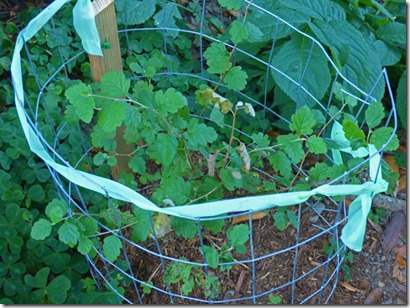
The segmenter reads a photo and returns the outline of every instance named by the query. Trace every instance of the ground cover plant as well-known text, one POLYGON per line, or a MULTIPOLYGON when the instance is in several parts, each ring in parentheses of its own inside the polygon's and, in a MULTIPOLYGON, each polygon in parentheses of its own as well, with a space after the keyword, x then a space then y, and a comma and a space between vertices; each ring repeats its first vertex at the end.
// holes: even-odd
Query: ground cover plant
MULTIPOLYGON (((101 83, 92 83, 89 65, 84 54, 69 63, 66 73, 56 77, 46 87, 43 98, 44 109, 37 118, 42 134, 48 142, 53 142, 57 131, 62 156, 79 169, 109 178, 113 167, 121 157, 128 157, 131 173, 122 173, 119 182, 139 191, 160 206, 176 206, 248 195, 311 189, 338 177, 362 161, 354 160, 345 165, 333 165, 322 156, 320 161, 310 158, 329 153, 340 146, 328 140, 331 125, 336 120, 340 122, 351 147, 356 149, 373 143, 379 150, 388 140, 394 128, 383 126, 389 106, 383 102, 385 84, 378 82, 374 94, 378 101, 367 106, 360 113, 361 103, 344 93, 349 86, 340 82, 329 85, 335 73, 327 68, 327 61, 313 45, 304 45, 304 39, 299 33, 277 29, 274 52, 269 52, 272 42, 267 35, 277 26, 264 20, 240 1, 218 1, 224 10, 241 10, 237 19, 223 23, 209 17, 206 21, 209 33, 229 42, 231 46, 209 41, 203 49, 204 63, 199 63, 192 51, 199 48, 198 42, 188 34, 171 30, 167 57, 162 50, 162 34, 152 31, 148 40, 147 33, 134 32, 130 33, 133 50, 131 54, 123 49, 125 73, 112 72, 105 74, 101 83), (325 112, 303 92, 296 95, 295 87, 276 72, 267 77, 258 63, 235 52, 237 47, 266 60, 289 73, 296 81, 303 82, 303 68, 318 76, 316 80, 307 80, 304 86, 318 98, 332 98, 329 110, 325 112), (125 125, 124 139, 134 147, 131 153, 118 153, 113 138, 120 125, 125 125), (205 66, 204 74, 209 81, 181 76, 160 74, 170 68, 194 74, 200 70, 200 64, 205 66), (267 100, 274 111, 290 121, 266 114, 265 109, 235 92, 240 91, 257 101, 267 100), (316 60, 311 64, 303 66, 309 56, 316 60), (269 173, 264 177, 256 168, 269 173), (265 84, 268 94, 261 91, 265 84)), ((401 62, 404 54, 404 45, 400 34, 393 42, 388 32, 402 28, 400 21, 392 21, 388 8, 399 9, 400 2, 391 1, 382 7, 375 3, 353 2, 348 6, 335 1, 316 6, 307 1, 303 18, 290 0, 274 5, 267 1, 257 1, 265 7, 286 14, 288 21, 313 34, 323 43, 341 71, 353 78, 357 85, 369 91, 376 82, 376 74, 382 66, 390 65, 394 73, 403 79, 401 62), (342 26, 347 30, 338 42, 333 42, 327 36, 342 26), (383 58, 372 50, 376 47, 384 51, 383 58), (365 57, 359 57, 357 51, 364 48, 367 52, 365 57), (372 26, 364 30, 361 23, 372 26)), ((171 232, 184 238, 195 238, 199 229, 196 222, 159 214, 154 215, 111 199, 84 191, 82 202, 88 206, 89 215, 74 209, 49 188, 47 200, 42 196, 27 199, 24 204, 30 208, 32 200, 49 204, 33 218, 27 231, 36 242, 51 241, 66 248, 76 248, 79 253, 98 258, 92 247, 101 246, 102 254, 110 261, 122 265, 122 244, 119 238, 101 227, 98 220, 115 232, 130 230, 130 239, 136 242, 145 242, 154 233, 162 237, 171 232)), ((82 46, 70 27, 70 5, 61 12, 65 19, 39 33, 31 43, 30 51, 32 62, 24 66, 30 77, 25 81, 27 91, 34 94, 38 86, 47 80, 49 72, 58 67, 62 56, 67 60, 82 46), (55 43, 48 38, 57 28, 64 40, 55 43)), ((170 27, 186 28, 185 11, 199 19, 199 2, 180 3, 141 2, 143 16, 133 11, 126 19, 120 0, 117 5, 119 26, 127 19, 129 25, 142 24, 147 27, 161 22, 164 11, 171 15, 166 19, 170 27)), ((231 227, 223 219, 201 224, 203 229, 214 233, 227 232, 227 241, 223 246, 205 245, 202 252, 212 268, 234 260, 231 252, 246 254, 249 236, 245 222, 231 227)), ((181 285, 182 294, 190 294, 195 287, 202 289, 206 298, 218 294, 219 282, 216 276, 210 276, 189 264, 179 270, 179 264, 169 263, 164 282, 181 285)), ((48 279, 49 271, 46 266, 23 280, 40 295, 53 291, 53 279, 48 279)), ((298 225, 298 219, 293 210, 279 209, 270 214, 277 229, 284 230, 289 224, 298 225)), ((35 170, 29 196, 45 192, 36 182, 50 177, 40 162, 34 163, 35 170)), ((18 150, 26 148, 25 154, 31 155, 22 139, 20 143, 4 153, 8 161, 19 158, 18 150)), ((130 282, 115 270, 111 276, 117 283, 117 291, 123 294, 130 282)), ((398 177, 383 163, 384 177, 390 181, 390 193, 394 188, 398 177)), ((349 183, 361 183, 365 166, 350 174, 349 183)), ((395 150, 400 145, 396 136, 386 146, 387 151, 395 150)), ((150 293, 150 285, 147 281, 142 292, 150 293)), ((59 303, 64 300, 51 297, 50 302, 59 303)), ((70 289, 70 284, 59 276, 66 286, 70 289)), ((17 212, 14 204, 10 212, 17 212)))

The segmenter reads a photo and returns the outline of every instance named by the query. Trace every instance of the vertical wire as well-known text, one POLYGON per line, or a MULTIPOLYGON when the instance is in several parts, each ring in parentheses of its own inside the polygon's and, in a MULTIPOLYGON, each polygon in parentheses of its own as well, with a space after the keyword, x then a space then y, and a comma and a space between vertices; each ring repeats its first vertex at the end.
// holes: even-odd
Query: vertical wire
POLYGON ((250 239, 251 260, 252 276, 252 298, 253 304, 256 304, 256 277, 255 258, 254 250, 253 235, 253 226, 252 211, 250 211, 248 215, 249 215, 249 223, 250 235, 249 233, 250 239))
POLYGON ((294 263, 292 272, 291 297, 291 304, 294 304, 295 296, 295 283, 297 267, 298 255, 299 247, 300 229, 301 219, 302 205, 303 204, 299 203, 298 208, 298 223, 296 231, 295 251, 294 263))

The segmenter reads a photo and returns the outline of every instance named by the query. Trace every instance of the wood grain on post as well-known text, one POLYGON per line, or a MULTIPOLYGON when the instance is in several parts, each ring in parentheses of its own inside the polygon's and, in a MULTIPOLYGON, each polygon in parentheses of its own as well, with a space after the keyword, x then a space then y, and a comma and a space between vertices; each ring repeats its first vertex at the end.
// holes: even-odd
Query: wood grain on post
MULTIPOLYGON (((122 72, 122 61, 121 57, 116 16, 114 4, 114 0, 94 0, 93 4, 96 16, 95 17, 96 25, 99 33, 101 45, 105 42, 109 42, 109 48, 102 48, 103 57, 99 56, 89 55, 89 58, 94 82, 100 82, 105 72, 114 71, 122 72)), ((117 165, 110 168, 113 180, 118 181, 121 173, 133 173, 128 166, 130 159, 129 155, 132 151, 132 145, 126 143, 123 137, 125 129, 126 127, 122 126, 117 129, 115 139, 117 145, 116 152, 123 155, 117 156, 117 165)))

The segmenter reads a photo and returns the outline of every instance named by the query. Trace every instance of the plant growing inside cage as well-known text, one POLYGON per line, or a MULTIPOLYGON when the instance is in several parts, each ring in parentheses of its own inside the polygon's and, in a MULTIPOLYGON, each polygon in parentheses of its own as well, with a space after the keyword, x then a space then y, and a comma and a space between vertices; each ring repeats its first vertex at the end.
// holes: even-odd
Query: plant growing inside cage
MULTIPOLYGON (((20 61, 19 49, 15 54, 16 105, 31 148, 54 170, 62 200, 55 199, 46 207, 45 216, 35 223, 32 232, 33 239, 43 239, 56 231, 61 241, 85 255, 104 284, 115 291, 121 300, 142 302, 153 293, 164 295, 171 301, 231 302, 268 300, 273 293, 282 292, 281 300, 292 303, 331 297, 325 287, 332 282, 335 286, 347 246, 355 250, 361 249, 366 219, 373 194, 391 189, 392 171, 380 158, 383 151, 398 148, 398 140, 395 134, 395 108, 388 115, 381 101, 387 79, 380 67, 369 66, 366 72, 370 77, 363 81, 351 62, 341 54, 343 46, 330 41, 326 36, 334 30, 320 16, 312 15, 313 23, 303 19, 291 24, 279 17, 285 12, 273 4, 248 1, 218 1, 222 9, 238 11, 237 17, 225 25, 226 31, 219 34, 216 20, 202 14, 206 1, 182 5, 172 1, 139 3, 135 9, 126 10, 127 1, 116 2, 121 36, 117 43, 115 27, 102 34, 101 19, 97 19, 100 41, 97 45, 104 56, 90 55, 90 64, 82 65, 82 70, 69 72, 66 59, 42 86, 34 109, 45 111, 39 118, 37 111, 32 116, 24 112, 21 77, 17 65, 20 61), (306 245, 322 245, 320 237, 336 237, 323 261, 313 261, 303 270, 298 269, 298 256, 306 245), (297 295, 295 285, 319 274, 317 289, 310 294, 297 295), (292 270, 279 273, 281 266, 274 268, 275 279, 266 284, 265 264, 286 264, 285 259, 293 260, 292 270), (122 70, 110 68, 98 61, 111 60, 114 52, 124 57, 123 68, 120 57, 115 60, 122 70), (275 252, 263 250, 264 241, 276 241, 275 237, 283 237, 275 252), (60 102, 51 105, 49 96, 61 80, 60 102), (272 238, 259 238, 263 222, 269 221, 272 238), (233 275, 239 278, 231 291, 224 279, 233 275), (300 30, 309 27, 326 47, 300 30), (351 194, 356 198, 347 209, 344 197, 351 194), (53 132, 42 130, 42 123, 53 123, 53 132), (177 251, 181 243, 193 249, 177 251), (249 282, 244 282, 245 275, 250 276, 249 282), (353 76, 354 83, 344 76, 353 76), (147 271, 144 262, 151 265, 147 271), (145 27, 129 28, 141 24, 145 27), (95 67, 105 70, 96 72, 95 67)), ((321 3, 334 13, 333 18, 344 18, 336 2, 321 3)), ((95 41, 88 42, 78 25, 77 30, 86 49, 95 41)), ((63 4, 56 2, 52 8, 57 10, 63 4)), ((25 43, 32 38, 23 33, 25 43)))

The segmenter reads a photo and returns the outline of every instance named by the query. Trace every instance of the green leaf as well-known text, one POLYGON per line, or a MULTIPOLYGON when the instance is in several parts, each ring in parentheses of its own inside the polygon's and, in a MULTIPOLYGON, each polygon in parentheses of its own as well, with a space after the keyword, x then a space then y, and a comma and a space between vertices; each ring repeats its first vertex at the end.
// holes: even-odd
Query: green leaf
POLYGON ((331 167, 329 167, 327 173, 330 180, 333 180, 337 178, 343 174, 347 171, 347 167, 343 164, 338 164, 340 165, 334 165, 331 167))
POLYGON ((396 94, 396 108, 398 116, 400 120, 401 126, 406 129, 407 127, 407 109, 406 92, 407 94, 406 85, 406 70, 404 70, 399 81, 396 94))
POLYGON ((386 24, 381 26, 377 29, 376 34, 379 38, 386 42, 392 43, 393 45, 397 44, 403 48, 405 48, 406 44, 406 25, 402 23, 398 22, 390 22, 386 24))
POLYGON ((314 167, 310 168, 309 171, 310 181, 322 181, 328 178, 328 174, 329 166, 325 163, 317 163, 314 167))
MULTIPOLYGON (((180 13, 179 14, 178 5, 175 3, 166 3, 163 9, 159 10, 153 17, 157 26, 157 27, 162 28, 178 29, 179 28, 176 23, 176 19, 182 19, 182 17, 180 13)), ((178 35, 178 31, 169 31, 168 29, 167 34, 173 37, 174 39, 178 35)))
POLYGON ((225 221, 222 219, 214 219, 216 220, 201 221, 201 226, 202 226, 209 229, 210 230, 215 233, 217 233, 221 232, 225 224, 225 221))
POLYGON ((211 246, 203 246, 205 259, 206 259, 206 262, 211 268, 216 269, 218 266, 219 260, 219 256, 214 246, 210 247, 211 246))
POLYGON ((392 151, 396 150, 399 146, 399 140, 396 134, 392 136, 393 132, 393 128, 391 127, 383 127, 376 129, 371 135, 370 139, 370 143, 374 145, 379 150, 388 142, 384 150, 387 151, 392 151), (392 138, 389 143, 388 141, 391 136, 393 137, 392 138))
POLYGON ((47 220, 41 218, 36 222, 34 224, 31 231, 31 237, 36 240, 43 240, 48 236, 50 235, 52 227, 52 224, 47 220))
POLYGON ((363 131, 359 128, 358 124, 353 122, 349 120, 344 120, 342 124, 346 139, 350 140, 348 141, 353 141, 356 139, 358 139, 364 142, 365 142, 365 135, 363 131))
POLYGON ((117 1, 115 6, 117 10, 118 21, 124 24, 131 25, 136 25, 144 23, 147 20, 155 13, 155 7, 158 0, 115 0, 117 1))
POLYGON ((277 137, 278 144, 280 144, 280 149, 282 150, 288 155, 292 162, 296 164, 300 162, 304 155, 304 152, 302 146, 302 142, 303 141, 299 140, 299 136, 294 134, 289 134, 287 135, 281 135, 277 137))
POLYGON ((144 159, 140 156, 135 156, 129 161, 128 165, 135 173, 140 174, 145 174, 146 172, 146 163, 144 159))
POLYGON ((272 65, 280 71, 285 72, 288 77, 294 80, 296 84, 282 74, 275 70, 271 70, 273 76, 278 85, 292 100, 296 102, 297 109, 305 105, 312 107, 317 103, 299 86, 302 86, 318 100, 322 99, 328 89, 330 82, 330 74, 328 66, 328 61, 324 53, 315 43, 312 49, 312 41, 300 35, 294 35, 290 41, 286 42, 274 56, 272 60, 272 65))
POLYGON ((190 196, 191 186, 189 182, 185 182, 184 178, 179 177, 177 178, 173 178, 167 179, 162 181, 160 185, 164 187, 164 194, 165 192, 167 198, 171 199, 175 204, 176 205, 182 205, 187 201, 188 201, 190 196))
POLYGON ((60 275, 53 279, 47 287, 46 289, 47 291, 48 300, 49 300, 51 304, 62 304, 66 301, 67 297, 67 292, 71 287, 71 283, 69 279, 65 276, 64 275, 60 275))
POLYGON ((235 66, 228 71, 223 79, 229 89, 233 90, 240 91, 244 89, 247 83, 247 80, 248 76, 246 72, 242 70, 243 69, 239 66, 235 66))
POLYGON ((239 225, 231 226, 227 231, 227 235, 230 242, 231 247, 237 247, 237 246, 245 244, 249 239, 249 229, 248 225, 244 224, 237 224, 239 225))
POLYGON ((53 224, 60 222, 66 214, 68 210, 68 206, 64 200, 56 199, 54 199, 50 202, 49 202, 45 210, 46 215, 49 217, 53 224))
POLYGON ((376 50, 379 56, 380 60, 382 66, 391 66, 395 64, 400 61, 401 55, 400 49, 397 47, 386 43, 380 40, 378 40, 374 42, 374 43, 376 50))
POLYGON ((303 134, 309 135, 313 133, 313 128, 316 124, 316 120, 315 120, 313 112, 306 106, 303 106, 303 107, 298 110, 297 110, 295 114, 291 116, 291 123, 289 126, 290 129, 300 135, 305 135, 303 134))
POLYGON ((246 27, 243 23, 236 20, 231 23, 231 27, 229 31, 229 33, 234 44, 237 44, 247 38, 249 34, 246 27))
POLYGON ((239 171, 228 168, 226 169, 221 169, 220 172, 220 177, 224 186, 230 191, 232 191, 236 188, 241 188, 243 185, 243 180, 242 175, 239 171))
POLYGON ((124 103, 115 101, 111 101, 105 100, 101 105, 101 109, 98 113, 97 118, 97 126, 105 132, 108 133, 114 132, 123 122, 125 118, 125 113, 126 107, 124 103))
POLYGON ((324 0, 278 0, 282 5, 295 10, 304 12, 307 15, 315 19, 318 19, 326 21, 337 20, 339 19, 344 20, 346 16, 344 9, 336 3, 332 1, 324 0))
POLYGON ((44 267, 38 271, 34 278, 32 275, 28 274, 24 277, 24 280, 26 284, 34 288, 42 288, 46 287, 49 274, 50 274, 50 267, 44 267))
POLYGON ((284 152, 280 151, 275 151, 277 152, 272 153, 272 155, 268 157, 269 162, 271 163, 273 167, 276 172, 280 172, 280 174, 286 178, 288 178, 292 175, 292 171, 291 162, 284 152))
POLYGON ((169 113, 176 113, 178 110, 187 105, 187 101, 185 97, 179 92, 175 91, 175 89, 173 88, 168 88, 165 93, 161 90, 156 92, 155 95, 155 101, 157 106, 157 110, 161 115, 165 116, 169 113))
POLYGON ((105 238, 103 244, 103 253, 107 259, 108 261, 113 262, 117 259, 120 254, 120 251, 122 247, 122 244, 120 240, 117 236, 113 235, 112 235, 105 238))
POLYGON ((71 105, 75 108, 75 113, 79 118, 81 120, 86 123, 90 123, 94 113, 94 109, 95 105, 94 98, 87 95, 92 94, 92 90, 90 85, 86 85, 82 83, 75 85, 66 90, 65 95, 69 101, 71 105))
POLYGON ((198 119, 196 118, 192 118, 189 122, 187 130, 184 134, 185 139, 191 144, 194 146, 201 145, 205 146, 207 143, 211 143, 216 140, 218 136, 214 129, 213 128, 208 126, 203 123, 198 123, 198 119))
POLYGON ((366 122, 369 128, 372 129, 379 125, 384 117, 385 117, 385 110, 382 104, 383 103, 376 101, 378 102, 374 102, 367 107, 365 114, 366 118, 366 122))
POLYGON ((264 134, 260 132, 256 133, 258 134, 253 133, 251 137, 254 143, 255 142, 260 148, 268 147, 270 144, 269 136, 264 134))
POLYGON ((149 216, 149 213, 145 210, 139 209, 139 208, 134 210, 134 214, 138 222, 133 226, 132 230, 131 239, 136 242, 145 242, 148 237, 150 233, 151 227, 149 216))
POLYGON ((323 154, 327 152, 327 147, 325 142, 323 138, 312 135, 306 142, 306 145, 308 148, 310 152, 317 154, 323 154))
POLYGON ((63 224, 62 224, 58 231, 60 241, 72 247, 78 242, 80 235, 79 231, 77 226, 71 223, 67 222, 63 224))
POLYGON ((252 23, 247 21, 245 24, 246 29, 247 33, 247 38, 246 36, 245 40, 251 43, 254 43, 259 42, 262 40, 263 34, 261 30, 255 25, 252 23))
POLYGON ((290 223, 291 223, 294 228, 298 228, 299 224, 298 219, 295 213, 291 210, 287 210, 286 212, 290 223))
MULTIPOLYGON (((381 100, 383 96, 385 88, 385 83, 383 78, 379 78, 382 71, 380 60, 373 42, 368 37, 364 35, 351 24, 344 20, 327 21, 315 20, 309 24, 310 28, 322 43, 331 49, 333 54, 341 64, 341 71, 344 76, 349 76, 349 81, 367 93, 370 93, 377 100, 381 100)), ((349 92, 356 95, 362 95, 345 81, 342 86, 349 92)), ((316 76, 310 74, 308 76, 316 76)))
POLYGON ((157 163, 161 163, 165 166, 169 166, 175 157, 178 143, 176 136, 168 134, 160 133, 156 138, 154 143, 147 149, 147 154, 153 159, 155 159, 157 163))
POLYGON ((288 224, 288 219, 286 213, 282 211, 277 211, 274 215, 274 224, 276 228, 280 231, 284 231, 286 228, 288 224))
POLYGON ((77 249, 81 254, 85 255, 89 253, 92 248, 92 241, 86 237, 84 236, 80 236, 78 243, 77 249))
POLYGON ((233 65, 229 61, 230 58, 225 46, 222 42, 216 43, 218 42, 213 42, 207 48, 203 55, 207 61, 208 68, 208 72, 212 74, 222 74, 233 65))
POLYGON ((126 80, 124 73, 115 71, 111 71, 104 74, 102 78, 101 91, 102 95, 112 98, 118 98, 125 97, 128 93, 130 85, 130 80, 126 80))
POLYGON ((229 10, 239 10, 241 8, 242 4, 242 0, 218 0, 218 3, 223 7, 224 7, 229 10))
POLYGON ((190 238, 194 238, 196 236, 198 229, 197 225, 195 221, 173 216, 171 219, 171 227, 174 229, 177 236, 181 236, 181 235, 186 239, 190 238))
POLYGON ((218 108, 214 107, 211 112, 210 117, 211 120, 215 122, 218 126, 223 127, 224 127, 224 115, 218 108))
POLYGON ((41 185, 38 184, 31 186, 28 192, 27 197, 32 200, 38 202, 43 201, 44 197, 45 199, 45 194, 43 189, 41 185))

